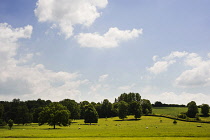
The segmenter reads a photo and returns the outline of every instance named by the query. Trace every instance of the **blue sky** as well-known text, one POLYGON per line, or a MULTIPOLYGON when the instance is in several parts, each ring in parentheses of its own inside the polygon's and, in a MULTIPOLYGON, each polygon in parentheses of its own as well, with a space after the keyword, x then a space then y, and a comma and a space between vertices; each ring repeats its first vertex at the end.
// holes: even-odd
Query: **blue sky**
POLYGON ((0 38, 1 42, 0 55, 0 63, 2 67, 0 70, 0 100, 11 100, 16 97, 25 100, 42 98, 57 101, 67 98, 75 99, 77 101, 81 101, 85 100, 98 102, 106 98, 113 102, 114 98, 125 92, 138 92, 142 97, 151 100, 151 102, 160 101, 164 103, 171 103, 186 104, 193 100, 199 104, 206 103, 210 104, 210 31, 210 7, 209 9, 210 2, 206 0, 201 1, 193 0, 180 1, 176 0, 156 0, 150 1, 138 0, 117 0, 113 1, 107 0, 63 0, 59 1, 53 0, 38 0, 34 1, 20 0, 0 0, 0 38))

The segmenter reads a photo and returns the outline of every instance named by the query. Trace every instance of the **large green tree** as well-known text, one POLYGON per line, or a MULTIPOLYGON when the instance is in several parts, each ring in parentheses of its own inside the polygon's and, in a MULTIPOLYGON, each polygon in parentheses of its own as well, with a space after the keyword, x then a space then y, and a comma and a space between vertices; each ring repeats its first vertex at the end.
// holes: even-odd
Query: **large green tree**
POLYGON ((94 123, 98 123, 98 114, 96 110, 92 104, 89 104, 85 106, 84 118, 84 122, 87 123, 91 123, 89 124, 94 123))
POLYGON ((210 116, 209 115, 209 110, 210 108, 208 104, 202 104, 201 109, 201 113, 206 117, 210 116))
POLYGON ((141 102, 142 110, 143 114, 147 115, 152 113, 152 105, 150 101, 146 99, 142 99, 141 102))
POLYGON ((59 102, 61 103, 61 104, 67 107, 67 108, 71 113, 71 117, 69 118, 74 119, 79 119, 80 117, 80 108, 78 104, 75 100, 65 99, 59 102))
POLYGON ((195 101, 192 101, 188 103, 187 106, 188 107, 187 116, 191 118, 195 118, 195 117, 198 112, 198 108, 195 101))
POLYGON ((51 126, 54 126, 54 130, 56 125, 63 126, 61 125, 65 126, 69 125, 70 111, 64 106, 59 103, 55 102, 53 104, 52 102, 49 106, 42 108, 44 109, 40 112, 38 122, 39 120, 39 125, 44 125, 42 124, 47 123, 51 126))
POLYGON ((127 118, 128 112, 128 103, 127 103, 124 101, 120 101, 118 105, 118 115, 120 119, 125 120, 123 119, 127 118))
POLYGON ((87 101, 83 101, 81 102, 80 103, 80 119, 84 119, 84 114, 85 116, 84 112, 85 114, 85 110, 86 108, 85 107, 90 103, 87 101))
POLYGON ((142 115, 142 108, 140 104, 140 102, 134 101, 133 101, 129 104, 129 108, 131 115, 134 115, 135 119, 140 118, 142 115))
POLYGON ((104 99, 104 100, 101 106, 101 115, 103 116, 100 116, 104 118, 111 117, 112 113, 112 106, 111 101, 110 103, 108 99, 104 99))

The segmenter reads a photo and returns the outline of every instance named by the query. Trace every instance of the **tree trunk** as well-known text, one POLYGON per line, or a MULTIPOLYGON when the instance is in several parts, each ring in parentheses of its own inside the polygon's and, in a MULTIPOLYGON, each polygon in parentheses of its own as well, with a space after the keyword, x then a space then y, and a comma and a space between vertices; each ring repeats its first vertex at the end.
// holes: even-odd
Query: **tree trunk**
POLYGON ((55 128, 55 123, 54 125, 54 130, 55 128))

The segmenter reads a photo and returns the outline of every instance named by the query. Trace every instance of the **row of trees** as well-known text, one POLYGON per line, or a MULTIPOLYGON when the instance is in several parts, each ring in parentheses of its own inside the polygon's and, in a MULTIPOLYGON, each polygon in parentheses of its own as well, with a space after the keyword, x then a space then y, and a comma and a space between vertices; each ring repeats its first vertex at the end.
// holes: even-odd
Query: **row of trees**
POLYGON ((11 102, 4 101, 0 101, 0 124, 3 124, 3 122, 7 122, 12 119, 16 124, 24 124, 33 122, 34 123, 38 123, 41 125, 47 123, 55 127, 55 125, 69 125, 69 119, 73 120, 76 119, 84 119, 86 123, 96 123, 99 117, 102 118, 106 118, 119 116, 120 119, 125 119, 129 115, 133 115, 136 119, 141 117, 143 114, 147 114, 152 113, 152 106, 149 100, 141 99, 140 93, 123 93, 116 99, 114 103, 111 103, 108 99, 104 99, 103 102, 99 103, 84 101, 77 103, 76 101, 69 99, 65 99, 59 102, 53 102, 49 100, 45 100, 37 99, 39 100, 20 101, 20 99, 15 99, 11 102), (67 121, 60 121, 65 119, 67 121))
MULTIPOLYGON (((192 101, 187 104, 188 110, 186 113, 187 116, 191 118, 195 118, 198 113, 199 113, 198 108, 198 106, 197 106, 195 101, 192 101)), ((201 107, 201 113, 202 113, 204 117, 208 117, 209 115, 209 109, 210 109, 208 104, 202 104, 201 107)))

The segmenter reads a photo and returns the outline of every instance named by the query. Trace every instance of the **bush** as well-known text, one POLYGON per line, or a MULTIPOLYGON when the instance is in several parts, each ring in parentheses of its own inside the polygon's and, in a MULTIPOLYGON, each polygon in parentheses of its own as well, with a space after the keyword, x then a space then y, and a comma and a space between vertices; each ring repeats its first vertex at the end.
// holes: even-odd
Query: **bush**
POLYGON ((186 113, 180 113, 178 116, 178 118, 186 119, 187 118, 186 113))
POLYGON ((174 119, 173 124, 177 124, 177 121, 175 120, 174 119))

